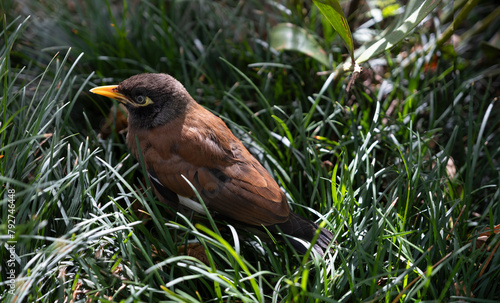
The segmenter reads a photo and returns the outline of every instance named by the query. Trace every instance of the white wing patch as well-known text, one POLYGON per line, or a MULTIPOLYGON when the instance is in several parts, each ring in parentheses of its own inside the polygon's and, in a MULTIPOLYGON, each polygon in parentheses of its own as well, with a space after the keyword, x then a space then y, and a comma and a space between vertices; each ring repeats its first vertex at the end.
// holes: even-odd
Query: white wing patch
MULTIPOLYGON (((179 195, 177 195, 180 204, 196 212, 201 214, 205 214, 205 212, 203 206, 199 203, 198 202, 186 197, 179 195)), ((149 177, 153 182, 157 183, 157 190, 159 186, 163 187, 162 183, 152 174, 153 173, 148 172, 149 177)))

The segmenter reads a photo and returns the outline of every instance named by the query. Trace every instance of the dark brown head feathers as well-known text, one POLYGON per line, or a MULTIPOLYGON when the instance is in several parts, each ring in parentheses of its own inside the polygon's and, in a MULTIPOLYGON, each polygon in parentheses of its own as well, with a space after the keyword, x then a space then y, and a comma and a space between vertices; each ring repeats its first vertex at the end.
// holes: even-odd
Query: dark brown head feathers
POLYGON ((129 123, 135 127, 148 129, 162 125, 182 115, 186 109, 189 103, 194 101, 179 81, 167 74, 146 73, 133 76, 123 81, 117 87, 115 91, 129 98, 132 102, 125 104, 129 112, 129 123), (148 98, 150 99, 152 103, 142 106, 139 104, 148 98))

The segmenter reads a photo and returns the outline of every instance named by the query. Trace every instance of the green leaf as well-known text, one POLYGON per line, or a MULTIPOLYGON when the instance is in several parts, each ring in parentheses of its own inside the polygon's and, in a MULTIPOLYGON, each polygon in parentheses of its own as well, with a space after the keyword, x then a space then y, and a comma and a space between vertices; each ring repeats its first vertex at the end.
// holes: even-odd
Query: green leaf
POLYGON ((394 30, 387 30, 380 39, 365 48, 358 49, 357 53, 361 53, 355 61, 359 64, 368 60, 391 48, 400 42, 440 3, 440 1, 434 0, 425 0, 419 6, 418 4, 420 0, 415 0, 408 4, 407 9, 415 7, 415 9, 409 14, 407 14, 407 18, 394 30))
POLYGON ((277 50, 286 50, 297 51, 306 54, 306 55, 315 59, 326 66, 331 66, 326 53, 318 43, 313 36, 309 34, 306 30, 289 23, 281 23, 272 28, 270 35, 270 43, 273 48, 277 50))
POLYGON ((350 29, 342 9, 338 0, 313 0, 314 4, 317 6, 320 11, 327 19, 339 35, 343 40, 351 57, 352 57, 354 52, 353 41, 350 29))

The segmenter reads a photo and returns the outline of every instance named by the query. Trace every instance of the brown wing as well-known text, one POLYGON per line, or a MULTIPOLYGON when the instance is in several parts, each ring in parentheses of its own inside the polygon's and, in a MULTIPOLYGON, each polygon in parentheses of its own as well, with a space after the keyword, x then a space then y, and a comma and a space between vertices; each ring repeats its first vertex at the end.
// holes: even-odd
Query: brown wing
MULTIPOLYGON (((256 225, 269 225, 284 222, 288 219, 290 211, 285 196, 271 176, 230 131, 221 119, 213 115, 197 104, 196 108, 189 111, 191 118, 186 117, 181 121, 174 121, 168 124, 139 135, 140 144, 148 170, 154 171, 160 184, 176 194, 196 200, 195 195, 188 183, 182 178, 182 174, 192 183, 210 210, 215 211, 229 218, 249 224, 256 225)), ((133 145, 130 139, 129 146, 133 145)))

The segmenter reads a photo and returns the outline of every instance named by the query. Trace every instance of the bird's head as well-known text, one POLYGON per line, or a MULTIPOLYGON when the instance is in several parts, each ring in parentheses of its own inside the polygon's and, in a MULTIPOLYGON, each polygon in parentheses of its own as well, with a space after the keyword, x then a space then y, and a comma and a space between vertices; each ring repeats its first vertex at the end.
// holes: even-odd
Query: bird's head
POLYGON ((161 74, 147 73, 133 76, 116 85, 111 85, 96 87, 90 90, 93 93, 101 95, 117 100, 122 103, 127 107, 129 114, 129 124, 133 125, 138 128, 152 128, 167 123, 180 116, 185 112, 186 108, 190 102, 194 101, 179 81, 167 74, 161 74))

